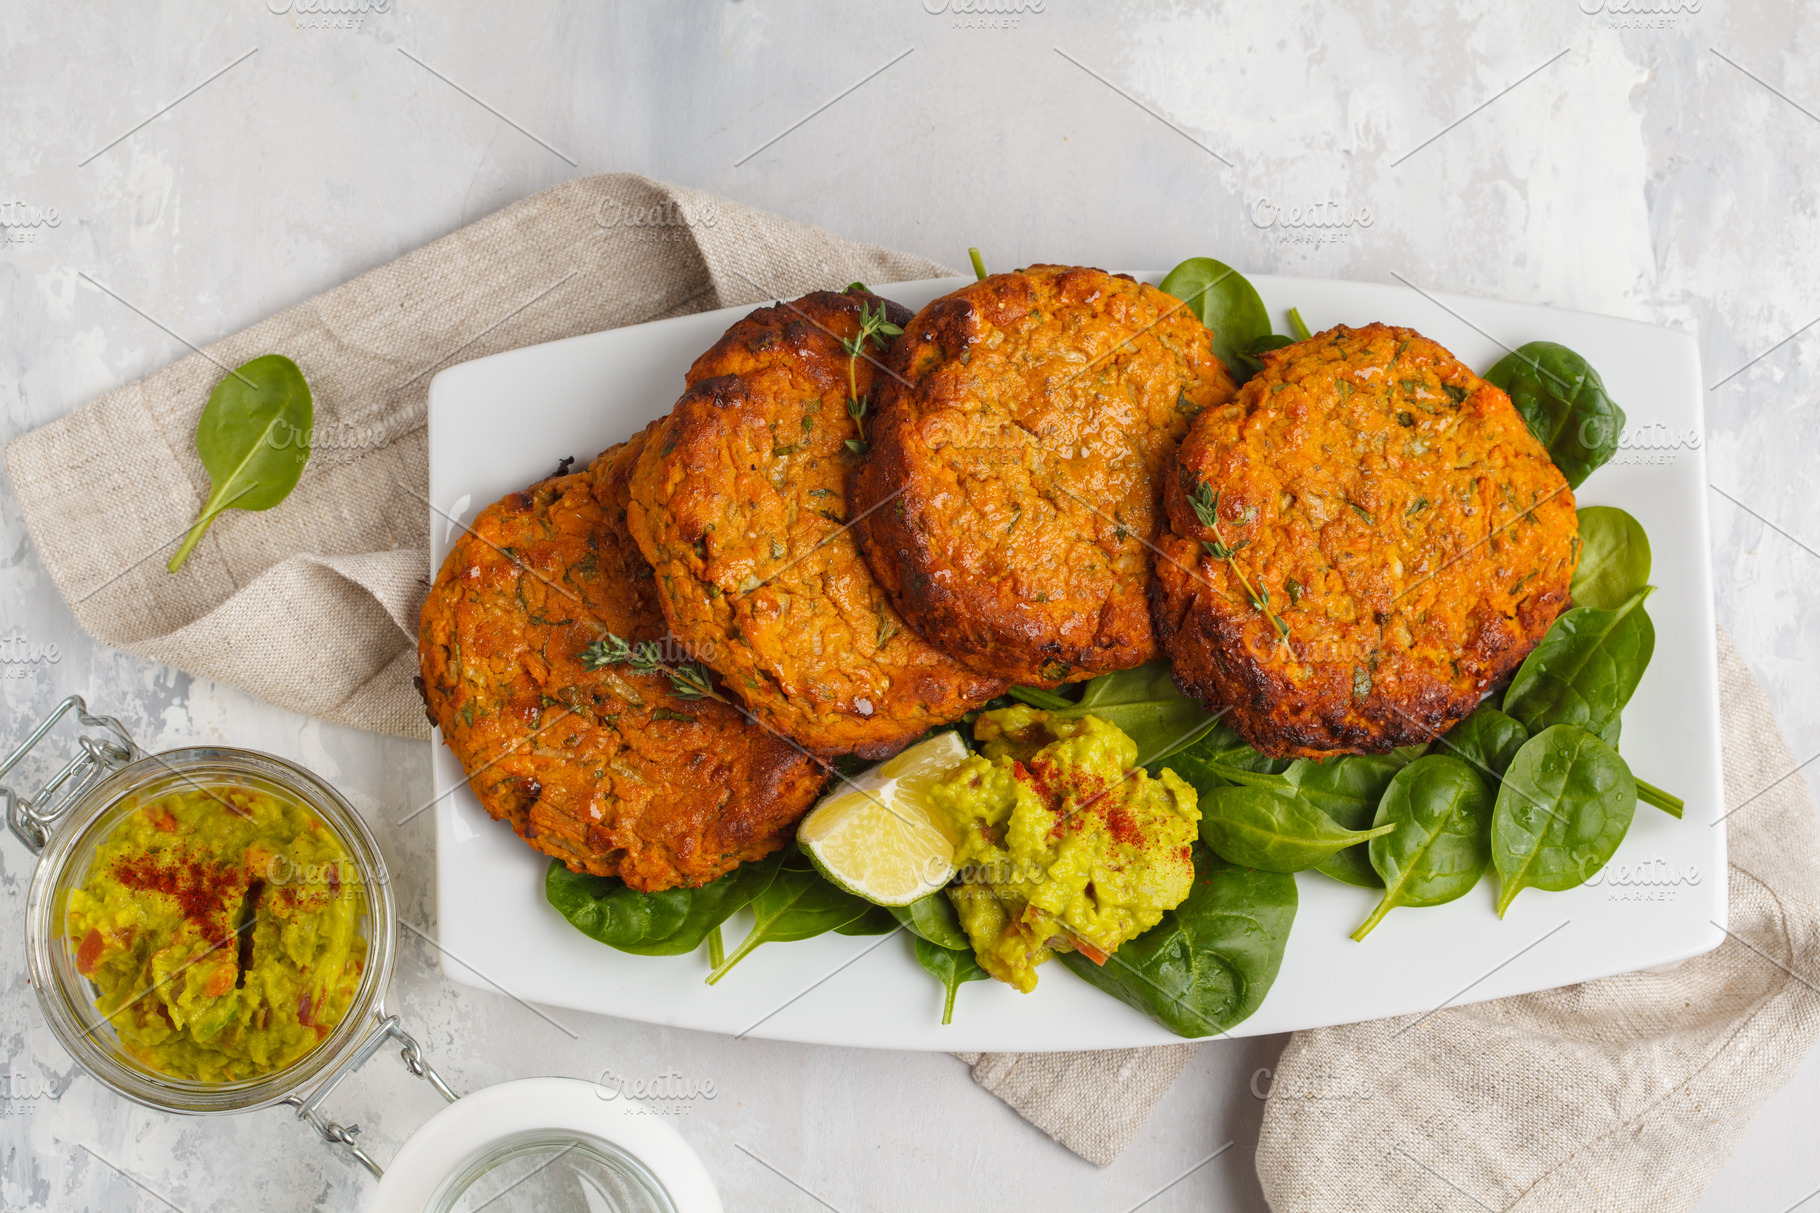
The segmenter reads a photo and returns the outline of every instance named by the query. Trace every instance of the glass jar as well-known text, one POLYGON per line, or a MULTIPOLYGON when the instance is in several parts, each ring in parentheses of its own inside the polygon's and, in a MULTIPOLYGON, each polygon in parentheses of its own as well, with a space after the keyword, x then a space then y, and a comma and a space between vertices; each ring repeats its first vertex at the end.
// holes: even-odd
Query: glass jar
POLYGON ((712 1182, 679 1134, 665 1126, 630 1121, 591 1084, 574 1079, 542 1078, 503 1083, 459 1100, 383 1002, 396 959, 396 909, 391 881, 376 839, 358 812, 329 784, 295 763, 257 751, 211 746, 145 754, 116 719, 89 714, 80 696, 65 699, 0 765, 1 782, 65 716, 74 715, 84 731, 75 742, 78 753, 31 798, 0 785, 7 826, 38 858, 27 899, 25 931, 29 975, 52 1035, 88 1074, 127 1099, 168 1112, 209 1116, 289 1103, 325 1142, 343 1147, 383 1183, 374 1194, 377 1209, 420 1210, 438 1203, 452 1212, 497 1187, 496 1195, 536 1174, 572 1176, 580 1209, 617 1208, 640 1213, 720 1213, 712 1182), (289 1065, 258 1077, 220 1082, 191 1080, 152 1069, 126 1051, 112 1022, 98 1010, 94 985, 80 973, 65 923, 69 894, 87 881, 98 849, 143 802, 176 789, 206 790, 224 786, 252 788, 299 804, 316 816, 354 867, 360 900, 355 930, 367 941, 363 970, 346 1012, 321 1040, 289 1065), (326 1116, 323 1105, 341 1082, 389 1043, 397 1044, 408 1071, 430 1083, 451 1104, 408 1139, 389 1173, 358 1145, 358 1125, 342 1126, 326 1116))
POLYGON ((215 747, 199 747, 141 756, 100 779, 62 817, 39 858, 28 897, 26 932, 29 972, 47 1022, 56 1038, 85 1071, 119 1094, 151 1106, 195 1114, 240 1112, 276 1104, 328 1074, 360 1044, 374 1022, 385 1018, 381 1001, 393 971, 395 943, 393 890, 376 840, 360 816, 334 789, 301 767, 261 752, 215 747), (92 983, 77 971, 76 942, 65 937, 65 908, 71 890, 88 880, 97 848, 145 801, 172 791, 221 789, 234 785, 295 801, 317 816, 348 857, 359 879, 348 891, 360 899, 356 928, 366 942, 363 970, 349 1007, 328 1034, 288 1067, 238 1081, 206 1082, 160 1073, 125 1051, 114 1026, 97 1008, 92 983))

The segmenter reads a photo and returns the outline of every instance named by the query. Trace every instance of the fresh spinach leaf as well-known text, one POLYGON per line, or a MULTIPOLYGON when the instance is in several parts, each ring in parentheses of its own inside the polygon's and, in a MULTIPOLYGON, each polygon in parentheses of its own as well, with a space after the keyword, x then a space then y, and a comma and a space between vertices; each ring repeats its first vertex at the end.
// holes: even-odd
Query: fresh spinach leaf
POLYGON ((166 569, 177 572, 216 517, 228 508, 261 511, 279 505, 297 484, 309 456, 313 419, 312 391, 293 360, 272 353, 244 363, 216 385, 199 419, 196 440, 198 455, 211 480, 211 492, 189 532, 166 569))
POLYGON ((864 758, 852 753, 834 756, 832 761, 837 776, 852 778, 857 776, 877 765, 876 760, 864 758))
POLYGON ((1122 945, 1100 966, 1078 953, 1061 953, 1058 960, 1079 977, 1151 1017, 1180 1036, 1191 1038, 1215 1035, 1240 1023, 1259 1007, 1277 975, 1298 905, 1295 877, 1229 865, 1199 843, 1192 848, 1196 877, 1188 897, 1154 927, 1122 945))
MULTIPOLYGON (((1275 774, 1285 771, 1291 764, 1291 760, 1270 758, 1259 753, 1246 744, 1232 728, 1223 724, 1218 724, 1178 751, 1169 765, 1174 766, 1176 760, 1194 759, 1203 763, 1235 768, 1252 773, 1275 774)), ((1178 769, 1184 779, 1190 777, 1178 769)))
POLYGON ((1536 341, 1519 347, 1488 370, 1484 378, 1505 392, 1572 487, 1576 487, 1617 451, 1626 419, 1623 410, 1611 400, 1597 372, 1579 354, 1554 342, 1536 341))
POLYGON ((790 850, 773 879, 750 902, 756 922, 742 943, 706 979, 712 985, 748 954, 764 943, 802 940, 836 930, 866 916, 878 907, 835 886, 819 874, 801 854, 790 850))
POLYGON ((945 890, 939 890, 907 905, 890 908, 890 914, 915 936, 943 948, 954 950, 969 950, 972 944, 960 923, 957 910, 945 890))
POLYGON ((1572 605, 1615 610, 1647 585, 1652 563, 1649 540, 1641 524, 1627 512, 1616 507, 1594 506, 1577 510, 1580 551, 1570 591, 1572 605))
POLYGON ((1214 770, 1213 766, 1185 753, 1179 753, 1170 759, 1166 767, 1162 764, 1154 764, 1146 769, 1153 778, 1158 777, 1162 769, 1169 769, 1195 788, 1197 795, 1197 804, 1217 789, 1232 786, 1231 782, 1214 770))
POLYGON ((1645 587, 1614 610, 1578 606, 1563 613, 1519 668, 1503 697, 1502 711, 1521 722, 1533 737, 1554 724, 1573 724, 1598 735, 1615 748, 1621 711, 1633 694, 1653 654, 1656 633, 1642 603, 1653 588, 1645 587))
MULTIPOLYGON (((987 712, 998 710, 1015 705, 1019 700, 1007 693, 994 698, 963 714, 957 723, 964 738, 971 737, 971 729, 979 717, 987 712)), ((860 770, 867 769, 872 763, 861 760, 860 770)), ((857 772, 842 771, 850 775, 857 772)), ((931 733, 937 731, 932 728, 931 733)))
POLYGON ((617 879, 571 873, 560 861, 553 861, 545 874, 545 899, 576 929, 615 949, 638 955, 678 955, 693 951, 730 916, 752 900, 776 875, 783 857, 781 852, 744 864, 716 880, 697 888, 678 888, 648 893, 630 889, 617 879))
POLYGON ((1065 710, 1074 706, 1074 700, 1053 691, 1019 685, 1014 685, 1007 689, 1007 694, 1010 698, 1043 710, 1065 710))
POLYGON ((1391 829, 1370 842, 1370 860, 1386 889, 1378 905, 1350 938, 1361 942, 1391 909, 1401 906, 1422 907, 1439 905, 1461 898, 1479 882, 1490 859, 1490 831, 1494 800, 1477 771, 1459 759, 1443 754, 1429 754, 1406 766, 1393 777, 1378 808, 1373 825, 1391 829))
POLYGON ((916 957, 923 968, 943 984, 945 992, 942 1025, 951 1024, 956 995, 960 986, 967 982, 986 979, 989 975, 978 963, 970 948, 952 949, 935 944, 919 936, 912 940, 916 957))
POLYGON ((899 928, 899 922, 887 907, 873 905, 858 917, 840 926, 833 928, 835 933, 850 936, 861 936, 887 934, 899 928))
POLYGON ((1685 804, 1683 799, 1641 779, 1635 779, 1639 801, 1657 808, 1677 819, 1682 817, 1685 804))
POLYGON ((738 873, 729 874, 699 889, 678 888, 648 893, 630 889, 617 879, 574 873, 558 860, 552 860, 545 874, 545 899, 573 926, 598 941, 619 949, 649 954, 648 949, 675 935, 689 916, 704 890, 719 892, 723 881, 730 885, 738 873))
POLYGON ((1171 764, 1181 776, 1192 783, 1205 778, 1209 788, 1236 786, 1264 789, 1288 795, 1294 795, 1294 787, 1282 773, 1252 770, 1244 766, 1232 764, 1217 758, 1204 758, 1184 753, 1171 760, 1171 764))
POLYGON ((1489 787, 1495 787, 1521 747, 1528 740, 1529 732, 1522 723, 1493 707, 1483 704, 1456 725, 1439 740, 1440 752, 1460 759, 1477 772, 1489 787))
POLYGON ((1308 340, 1312 335, 1311 331, 1299 312, 1299 308, 1291 307, 1288 311, 1288 321, 1294 341, 1298 342, 1308 340))
POLYGON ((1626 764, 1614 749, 1586 730, 1565 723, 1542 730, 1525 743, 1506 772, 1495 802, 1491 836, 1492 857, 1501 881, 1496 909, 1501 918, 1519 891, 1530 887, 1557 892, 1578 886, 1605 865, 1625 837, 1633 817, 1637 799, 1635 782, 1626 764))
POLYGON ((1390 827, 1363 831, 1349 830, 1300 797, 1265 788, 1239 786, 1213 789, 1200 798, 1202 840, 1224 861, 1283 874, 1313 868, 1344 849, 1388 832, 1390 827))
POLYGON ((1217 725, 1219 718, 1177 690, 1168 663, 1157 662, 1094 678, 1086 683, 1079 701, 1052 710, 1053 717, 1069 719, 1091 714, 1123 730, 1137 745, 1140 766, 1159 762, 1207 736, 1217 725))
POLYGON ((1212 352, 1226 364, 1236 384, 1240 384, 1257 372, 1260 363, 1250 354, 1255 342, 1272 334, 1272 325, 1261 298, 1242 274, 1215 259, 1192 258, 1176 266, 1160 283, 1159 290, 1184 302, 1212 333, 1212 352))
POLYGON ((1191 782, 1202 778, 1211 788, 1236 784, 1293 793, 1295 788, 1287 773, 1299 760, 1269 758, 1253 750, 1222 727, 1172 757, 1168 765, 1191 782))
MULTIPOLYGON (((1173 757, 1167 765, 1205 797, 1215 788, 1235 785, 1262 788, 1301 799, 1319 809, 1345 829, 1368 831, 1384 788, 1397 770, 1424 752, 1426 744, 1409 745, 1382 755, 1348 755, 1322 760, 1269 758, 1248 747, 1230 727, 1221 725, 1173 757)), ((1340 851, 1315 866, 1315 870, 1346 883, 1375 888, 1382 887, 1370 864, 1363 841, 1340 851)))
MULTIPOLYGON (((1296 759, 1282 774, 1301 798, 1314 805, 1341 826, 1354 831, 1369 830, 1373 825, 1379 803, 1392 778, 1412 759, 1400 751, 1387 754, 1341 756, 1324 760, 1296 759)), ((1343 849, 1315 866, 1315 870, 1340 881, 1362 887, 1379 888, 1382 884, 1370 861, 1366 842, 1343 849)))

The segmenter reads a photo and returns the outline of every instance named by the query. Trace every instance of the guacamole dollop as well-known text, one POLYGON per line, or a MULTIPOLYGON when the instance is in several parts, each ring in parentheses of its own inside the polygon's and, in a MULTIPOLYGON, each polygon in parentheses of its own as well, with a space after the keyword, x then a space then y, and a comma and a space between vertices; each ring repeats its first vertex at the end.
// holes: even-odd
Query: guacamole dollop
POLYGON ((991 975, 1028 993, 1037 983, 1035 968, 1058 951, 1075 950, 1101 963, 1121 944, 1155 925, 1189 894, 1194 876, 1191 850, 1200 817, 1194 788, 1165 768, 1156 779, 1137 766, 1137 746, 1123 731, 1098 717, 1053 718, 1046 712, 1021 705, 981 714, 974 727, 984 753, 965 760, 932 789, 929 800, 946 816, 961 840, 955 857, 960 882, 948 890, 980 963, 991 975))
POLYGON ((367 946, 357 927, 364 899, 356 869, 339 839, 304 805, 257 788, 217 782, 161 792, 139 802, 98 846, 82 884, 69 892, 65 908, 65 933, 78 971, 95 985, 97 1009, 114 1025, 124 1051, 153 1070, 196 1081, 221 1082, 251 1078, 286 1067, 313 1049, 346 1014, 364 968, 367 946))

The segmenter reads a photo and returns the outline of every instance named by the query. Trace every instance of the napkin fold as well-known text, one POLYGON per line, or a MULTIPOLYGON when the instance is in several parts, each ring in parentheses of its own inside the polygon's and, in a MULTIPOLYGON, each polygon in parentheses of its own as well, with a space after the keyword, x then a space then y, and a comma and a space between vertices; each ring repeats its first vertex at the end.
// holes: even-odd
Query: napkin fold
MULTIPOLYGON (((416 690, 415 621, 429 578, 425 405, 431 375, 453 363, 560 337, 864 281, 876 285, 953 273, 945 267, 634 174, 603 174, 548 189, 87 404, 7 445, 11 485, 44 565, 82 625, 100 640, 305 714, 406 737, 429 736, 416 690), (223 514, 176 576, 163 569, 210 490, 193 441, 202 405, 228 368, 270 351, 293 357, 312 386, 316 408, 311 457, 296 491, 272 511, 223 514)), ((1730 835, 1730 936, 1717 950, 1677 965, 1448 1011, 1295 1034, 1276 1068, 1256 1156, 1261 1184, 1276 1213, 1450 1207, 1464 1199, 1488 1209, 1569 1210, 1690 1209, 1719 1169, 1756 1108, 1791 1075, 1820 1032, 1820 860, 1808 791, 1754 681, 1724 634, 1719 637, 1727 812, 1730 835)), ((1065 1054, 960 1054, 978 1082, 1059 1143, 1100 1166, 1119 1156, 1199 1045, 1065 1054)))
MULTIPOLYGON (((430 578, 425 422, 429 381, 443 367, 513 348, 698 311, 842 287, 854 279, 879 284, 953 273, 932 261, 865 245, 707 194, 629 174, 607 174, 554 186, 192 354, 143 381, 114 390, 6 446, 13 490, 44 566, 83 627, 104 643, 236 687, 287 709, 367 729, 421 739, 430 733, 414 686, 417 615, 430 578), (211 488, 195 449, 196 423, 214 385, 234 366, 272 351, 292 357, 311 385, 316 409, 309 462, 295 491, 271 511, 223 513, 177 574, 164 570, 211 488)), ((653 417, 672 402, 652 401, 653 417)))
POLYGON ((1099 1167, 1110 1164, 1129 1145, 1200 1045, 1188 1044, 1080 1052, 1006 1053, 957 1053, 953 1055, 970 1065, 974 1080, 1055 1141, 1099 1167))

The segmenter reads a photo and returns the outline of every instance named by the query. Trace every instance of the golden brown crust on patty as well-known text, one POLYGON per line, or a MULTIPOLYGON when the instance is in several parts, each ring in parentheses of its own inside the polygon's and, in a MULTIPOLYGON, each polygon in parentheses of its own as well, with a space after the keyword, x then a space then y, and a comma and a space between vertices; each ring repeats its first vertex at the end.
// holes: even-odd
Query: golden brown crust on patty
POLYGON ((915 318, 893 351, 868 460, 854 479, 854 499, 872 568, 906 618, 936 643, 977 671, 1028 685, 1052 686, 1142 664, 1157 653, 1145 593, 1159 520, 1158 497, 1174 446, 1197 411, 1230 398, 1233 383, 1198 319, 1178 301, 1132 279, 1082 267, 1036 266, 978 281, 932 303, 915 318))
POLYGON ((681 700, 664 674, 634 674, 625 664, 588 669, 582 651, 609 632, 631 641, 660 639, 666 631, 648 568, 623 528, 624 476, 611 474, 636 454, 639 439, 601 455, 596 470, 549 479, 487 507, 451 550, 422 609, 419 644, 422 687, 430 717, 470 778, 470 786, 491 816, 508 822, 527 843, 579 872, 617 876, 642 891, 702 883, 781 846, 824 782, 823 771, 788 744, 761 731, 724 703, 681 700), (596 481, 619 486, 617 506, 610 487, 605 510, 592 491, 596 481))
MULTIPOLYGON (((962 667, 906 627, 868 567, 849 526, 848 477, 857 457, 847 444, 861 436, 847 406, 851 391, 866 400, 874 394, 874 362, 850 358, 842 343, 859 335, 863 309, 884 310, 896 326, 909 321, 907 310, 857 290, 845 295, 825 292, 757 311, 731 328, 688 372, 686 391, 669 417, 658 424, 632 475, 629 529, 656 572, 658 596, 672 631, 692 655, 712 666, 761 721, 817 753, 882 757, 1000 693, 1003 684, 962 667)), ((888 339, 881 337, 867 352, 880 359, 888 339)))
POLYGON ((1272 756, 1373 752, 1429 740, 1471 711, 1486 691, 1514 670, 1565 606, 1578 551, 1577 519, 1569 486, 1502 391, 1478 378, 1442 347, 1410 330, 1375 323, 1356 330, 1341 326, 1263 356, 1264 368, 1230 403, 1202 412, 1183 442, 1165 497, 1168 518, 1152 593, 1156 628, 1183 690, 1213 708, 1231 705, 1227 719, 1252 747, 1272 756), (1218 529, 1205 525, 1194 503, 1198 493, 1203 510, 1217 501, 1218 529), (1212 543, 1232 549, 1224 560, 1208 548, 1212 543))

